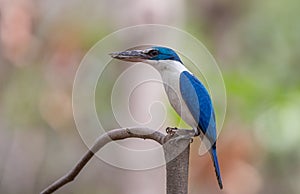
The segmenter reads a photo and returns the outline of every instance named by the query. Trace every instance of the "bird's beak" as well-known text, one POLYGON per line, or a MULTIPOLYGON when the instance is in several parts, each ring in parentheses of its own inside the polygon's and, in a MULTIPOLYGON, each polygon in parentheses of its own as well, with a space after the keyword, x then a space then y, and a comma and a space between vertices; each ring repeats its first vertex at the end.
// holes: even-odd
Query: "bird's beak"
POLYGON ((119 52, 115 52, 108 54, 113 58, 114 58, 125 61, 134 62, 141 62, 150 58, 143 50, 129 50, 127 51, 119 52))

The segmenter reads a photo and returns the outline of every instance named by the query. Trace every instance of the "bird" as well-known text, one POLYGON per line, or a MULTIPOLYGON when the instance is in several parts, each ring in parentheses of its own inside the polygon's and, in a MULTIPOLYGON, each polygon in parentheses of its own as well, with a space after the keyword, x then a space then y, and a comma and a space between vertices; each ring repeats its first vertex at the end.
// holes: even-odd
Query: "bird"
POLYGON ((200 137, 209 151, 213 162, 218 183, 220 189, 223 189, 223 185, 220 170, 217 154, 216 139, 217 141, 215 112, 209 92, 197 77, 191 73, 183 63, 178 54, 171 48, 160 46, 152 46, 145 49, 137 50, 129 50, 110 53, 110 57, 129 62, 142 62, 150 65, 156 69, 160 73, 166 94, 171 105, 184 121, 195 130, 194 136, 200 136, 200 137))

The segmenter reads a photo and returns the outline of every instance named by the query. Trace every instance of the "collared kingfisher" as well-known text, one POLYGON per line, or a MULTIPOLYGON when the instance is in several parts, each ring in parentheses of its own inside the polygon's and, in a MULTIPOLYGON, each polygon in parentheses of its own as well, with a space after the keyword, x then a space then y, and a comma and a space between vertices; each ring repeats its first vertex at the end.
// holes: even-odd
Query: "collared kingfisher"
POLYGON ((148 64, 155 68, 160 73, 164 86, 167 95, 171 105, 184 121, 194 129, 196 136, 200 135, 202 140, 209 140, 203 143, 209 151, 215 168, 215 171, 219 186, 222 190, 223 186, 220 171, 217 155, 216 146, 216 138, 217 140, 215 115, 212 101, 208 92, 204 85, 186 68, 176 52, 169 48, 163 47, 156 46, 141 50, 129 50, 121 52, 116 52, 109 54, 114 58, 125 61, 136 62, 143 62, 148 64))

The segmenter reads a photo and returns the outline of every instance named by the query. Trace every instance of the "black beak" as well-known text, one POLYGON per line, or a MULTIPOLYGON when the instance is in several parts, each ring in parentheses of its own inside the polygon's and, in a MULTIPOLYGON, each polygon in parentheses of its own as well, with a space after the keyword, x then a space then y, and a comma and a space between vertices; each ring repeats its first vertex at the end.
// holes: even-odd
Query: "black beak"
POLYGON ((115 52, 108 54, 113 58, 114 58, 125 61, 134 62, 141 62, 150 58, 143 50, 129 50, 127 51, 119 52, 115 52))

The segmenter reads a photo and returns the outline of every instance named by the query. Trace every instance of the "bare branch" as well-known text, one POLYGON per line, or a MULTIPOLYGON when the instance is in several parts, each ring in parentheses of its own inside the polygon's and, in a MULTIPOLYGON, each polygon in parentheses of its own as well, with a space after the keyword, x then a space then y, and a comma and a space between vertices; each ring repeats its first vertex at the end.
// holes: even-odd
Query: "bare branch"
POLYGON ((115 140, 120 140, 128 138, 134 138, 151 139, 161 144, 164 144, 166 140, 167 142, 168 137, 160 132, 147 128, 124 128, 120 129, 116 129, 109 131, 106 133, 100 136, 95 142, 91 149, 87 151, 84 155, 72 169, 65 175, 53 183, 41 192, 41 194, 48 194, 52 193, 66 184, 72 181, 73 181, 83 168, 89 161, 98 150, 108 143, 115 140))
POLYGON ((165 157, 167 173, 167 194, 187 194, 188 190, 188 179, 189 149, 190 139, 193 135, 193 131, 189 130, 181 129, 175 130, 175 132, 170 128, 167 136, 158 131, 153 130, 148 128, 126 128, 116 129, 109 131, 101 136, 96 140, 94 144, 83 156, 73 168, 65 175, 53 183, 41 192, 40 194, 48 194, 52 193, 66 184, 74 180, 83 168, 85 166, 98 150, 100 150, 103 146, 112 141, 125 139, 128 138, 134 138, 151 139, 157 142, 163 146, 165 157))

